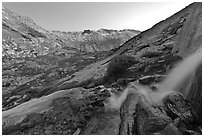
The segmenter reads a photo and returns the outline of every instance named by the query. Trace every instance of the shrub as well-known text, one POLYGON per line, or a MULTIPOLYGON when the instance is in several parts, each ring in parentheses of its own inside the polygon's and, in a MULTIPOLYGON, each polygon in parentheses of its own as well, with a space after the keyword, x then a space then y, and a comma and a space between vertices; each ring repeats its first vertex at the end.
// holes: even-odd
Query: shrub
POLYGON ((125 72, 127 68, 131 67, 131 66, 137 62, 135 58, 131 56, 127 55, 121 55, 114 57, 108 65, 107 70, 107 76, 109 79, 113 79, 115 80, 119 78, 121 74, 125 72))

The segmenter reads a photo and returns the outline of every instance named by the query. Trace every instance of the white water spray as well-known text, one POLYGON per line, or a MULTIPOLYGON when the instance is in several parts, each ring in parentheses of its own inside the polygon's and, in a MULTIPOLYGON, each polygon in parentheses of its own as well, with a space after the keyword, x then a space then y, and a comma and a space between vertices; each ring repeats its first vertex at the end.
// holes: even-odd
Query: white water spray
POLYGON ((197 52, 192 55, 188 57, 176 66, 167 76, 160 84, 157 91, 152 91, 149 87, 136 84, 132 83, 131 82, 120 96, 113 94, 111 96, 108 100, 108 103, 106 103, 106 108, 119 109, 127 97, 128 94, 132 93, 136 93, 144 96, 149 103, 153 105, 162 105, 163 101, 164 98, 170 94, 174 93, 176 89, 189 75, 193 73, 198 66, 202 63, 202 53, 200 48, 197 52))
POLYGON ((169 73, 163 82, 162 81, 158 90, 160 92, 166 91, 175 90, 177 86, 181 84, 189 75, 193 73, 196 68, 202 63, 202 54, 201 49, 194 54, 193 54, 187 58, 183 61, 169 73))

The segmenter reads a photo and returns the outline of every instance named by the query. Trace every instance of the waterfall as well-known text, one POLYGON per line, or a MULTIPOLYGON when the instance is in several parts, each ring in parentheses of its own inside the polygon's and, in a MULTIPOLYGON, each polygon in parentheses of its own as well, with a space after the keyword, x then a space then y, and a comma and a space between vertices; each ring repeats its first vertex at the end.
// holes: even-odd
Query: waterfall
MULTIPOLYGON (((202 52, 200 48, 199 50, 190 56, 186 58, 181 62, 173 69, 159 85, 157 91, 154 91, 149 88, 149 87, 133 83, 130 83, 127 87, 123 92, 122 94, 118 95, 112 94, 110 98, 108 99, 108 103, 106 103, 106 107, 108 108, 119 109, 127 97, 127 95, 131 93, 135 93, 142 94, 150 104, 155 105, 162 105, 163 99, 170 94, 171 94, 177 91, 175 90, 180 88, 178 87, 182 87, 182 84, 186 84, 187 87, 189 85, 191 81, 190 81, 189 77, 194 76, 194 72, 198 66, 202 63, 202 52)), ((188 93, 184 92, 182 92, 184 96, 187 96, 188 93)))
POLYGON ((184 82, 187 77, 193 74, 195 69, 202 63, 202 52, 200 51, 198 51, 194 54, 193 54, 185 59, 172 70, 160 84, 160 86, 158 90, 160 92, 175 90, 180 84, 184 82))

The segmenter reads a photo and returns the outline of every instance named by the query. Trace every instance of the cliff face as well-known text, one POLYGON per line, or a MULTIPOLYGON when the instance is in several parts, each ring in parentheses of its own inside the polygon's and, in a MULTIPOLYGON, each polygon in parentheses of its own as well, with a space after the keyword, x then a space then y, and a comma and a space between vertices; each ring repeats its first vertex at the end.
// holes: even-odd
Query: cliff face
MULTIPOLYGON (((183 57, 185 57, 195 52, 199 49, 202 48, 202 4, 198 3, 194 3, 196 4, 192 5, 192 9, 189 9, 189 18, 186 19, 186 22, 183 28, 178 36, 177 36, 174 49, 173 48, 174 52, 178 52, 179 55, 183 57)), ((188 85, 183 85, 180 90, 184 90, 186 92, 186 96, 188 100, 192 103, 193 107, 193 108, 198 115, 200 120, 202 121, 202 73, 202 61, 197 69, 196 67, 194 74, 190 77, 188 78, 189 82, 188 85)))
MULTIPOLYGON (((201 50, 202 26, 202 3, 193 3, 167 19, 158 23, 151 28, 130 39, 120 46, 111 50, 98 60, 92 60, 85 65, 83 69, 77 70, 71 73, 66 73, 67 76, 53 80, 51 85, 45 86, 42 84, 32 88, 28 86, 35 83, 29 82, 21 86, 17 89, 3 95, 3 127, 3 134, 129 134, 149 134, 153 135, 164 134, 202 134, 202 126, 201 122, 202 116, 202 95, 202 81, 202 63, 199 67, 191 66, 195 69, 179 87, 178 92, 168 95, 163 101, 163 106, 153 106, 147 100, 143 94, 132 92, 123 96, 121 100, 123 101, 119 109, 107 109, 109 102, 115 99, 121 94, 125 92, 131 83, 144 87, 150 92, 156 92, 159 85, 172 69, 176 67, 176 64, 197 51, 201 50), (186 93, 184 98, 182 93, 186 93), (111 70, 109 66, 113 66, 111 70)), ((74 56, 75 61, 80 57, 89 57, 93 54, 77 54, 81 56, 74 56)), ((88 35, 92 33, 91 31, 85 31, 83 35, 88 35)), ((131 87, 133 91, 137 90, 137 85, 135 89, 131 87)), ((80 62, 75 62, 75 65, 80 64, 80 62)), ((49 73, 51 76, 53 70, 49 73)), ((48 76, 46 74, 42 79, 48 76)))
POLYGON ((198 3, 195 3, 192 7, 188 12, 189 14, 187 19, 186 17, 186 22, 182 28, 181 32, 179 34, 176 39, 174 48, 174 52, 179 52, 177 53, 183 57, 189 56, 187 55, 194 53, 197 49, 201 48, 202 44, 202 5, 198 3))
MULTIPOLYGON (((191 10, 189 17, 186 21, 186 22, 177 38, 176 42, 175 43, 174 51, 178 51, 179 52, 177 53, 183 57, 189 56, 188 55, 193 53, 202 47, 202 4, 198 3, 195 4, 191 6, 193 7, 191 10)), ((202 121, 202 62, 200 65, 195 71, 192 77, 189 77, 188 80, 190 81, 188 85, 185 85, 181 86, 181 90, 184 90, 186 93, 187 98, 192 104, 192 106, 195 112, 198 114, 200 121, 202 121)))

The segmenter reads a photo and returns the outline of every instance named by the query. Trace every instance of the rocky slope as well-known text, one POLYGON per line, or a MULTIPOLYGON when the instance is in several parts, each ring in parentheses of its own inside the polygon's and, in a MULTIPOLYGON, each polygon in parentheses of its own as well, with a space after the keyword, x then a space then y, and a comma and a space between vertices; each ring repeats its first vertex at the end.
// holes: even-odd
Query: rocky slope
POLYGON ((172 93, 165 98, 162 106, 155 106, 149 103, 144 95, 139 93, 132 93, 126 96, 119 109, 108 109, 109 103, 108 98, 114 94, 119 95, 123 93, 128 89, 132 89, 131 83, 145 87, 151 92, 156 92, 159 84, 174 67, 179 62, 183 60, 188 56, 195 53, 196 50, 201 50, 202 40, 202 3, 193 3, 177 13, 127 41, 122 45, 109 51, 101 60, 95 60, 82 69, 55 81, 49 86, 42 85, 37 90, 25 90, 26 86, 22 86, 17 90, 9 92, 3 96, 3 106, 5 109, 2 114, 3 134, 116 134, 152 134, 202 134, 202 96, 201 92, 202 86, 202 63, 195 69, 196 71, 191 75, 181 84, 175 90, 179 92, 172 93), (24 99, 31 94, 30 98, 24 99))
POLYGON ((97 31, 86 30, 82 32, 50 32, 37 25, 33 20, 27 17, 18 15, 18 14, 3 7, 2 16, 2 63, 3 75, 2 73, 3 81, 3 110, 7 109, 14 105, 15 106, 21 103, 22 98, 26 101, 32 99, 33 92, 41 93, 42 88, 45 88, 52 85, 60 78, 64 78, 83 68, 87 65, 102 59, 105 57, 107 51, 119 46, 125 42, 125 41, 139 33, 139 31, 131 30, 123 30, 119 31, 102 29, 97 31))

